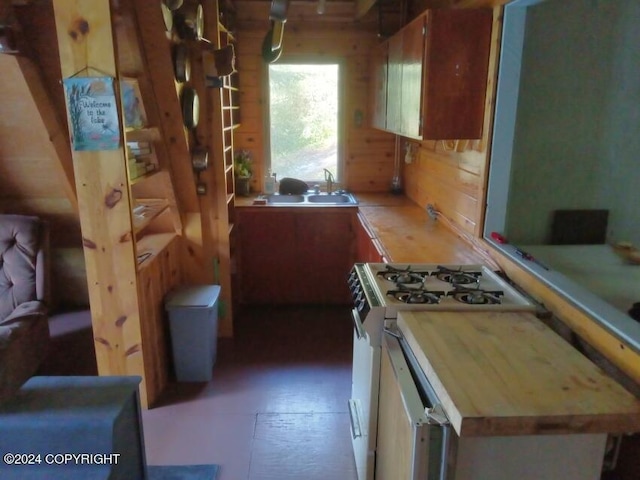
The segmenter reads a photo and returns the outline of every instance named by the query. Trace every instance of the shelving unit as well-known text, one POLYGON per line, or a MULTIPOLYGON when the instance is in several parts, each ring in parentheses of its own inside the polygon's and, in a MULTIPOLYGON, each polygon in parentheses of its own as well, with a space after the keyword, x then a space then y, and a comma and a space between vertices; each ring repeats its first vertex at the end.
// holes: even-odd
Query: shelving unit
MULTIPOLYGON (((236 214, 235 209, 234 146, 234 131, 240 124, 239 91, 238 72, 220 78, 220 87, 209 88, 212 117, 212 133, 213 157, 218 161, 214 162, 216 217, 218 231, 216 280, 221 286, 221 295, 224 306, 222 311, 221 334, 232 334, 232 278, 234 267, 236 214)), ((222 0, 212 2, 215 6, 215 12, 208 18, 215 19, 215 32, 210 39, 215 48, 221 49, 229 45, 236 45, 231 26, 223 22, 230 20, 229 12, 233 7, 230 3, 222 0)))
MULTIPOLYGON (((80 65, 88 65, 114 79, 117 93, 121 93, 123 80, 134 85, 136 103, 122 103, 119 118, 123 138, 121 148, 101 151, 73 151, 73 158, 91 306, 97 365, 99 375, 138 375, 142 377, 140 390, 141 404, 146 408, 153 405, 169 382, 170 368, 169 335, 163 301, 168 291, 182 284, 219 284, 222 289, 219 320, 219 336, 233 336, 231 272, 235 215, 235 197, 233 171, 233 135, 239 121, 237 76, 222 77, 220 86, 216 88, 205 85, 203 51, 221 48, 233 40, 233 35, 219 23, 218 1, 202 3, 206 14, 205 32, 211 43, 192 39, 178 40, 174 30, 168 30, 162 15, 161 4, 144 0, 97 1, 86 4, 72 0, 53 0, 62 77, 66 78, 77 74, 80 65), (189 85, 197 90, 200 101, 200 120, 196 129, 185 129, 181 94, 186 85, 177 82, 174 75, 173 46, 177 41, 185 41, 193 68, 189 85), (196 147, 208 148, 210 166, 196 176, 191 158, 196 147), (74 19, 81 19, 82 49, 68 33, 76 24, 74 19), (129 167, 131 157, 144 158, 151 166, 140 171, 129 167), (144 121, 124 108, 142 104, 144 121), (205 188, 197 194, 196 183, 200 177, 205 188)), ((185 0, 186 5, 197 1, 185 0)))
MULTIPOLYGON (((157 246, 169 244, 166 240, 176 236, 181 226, 181 221, 176 208, 170 209, 171 203, 176 203, 172 193, 172 186, 169 175, 159 175, 166 166, 160 162, 159 157, 166 157, 160 127, 147 125, 137 128, 130 128, 125 123, 124 140, 126 145, 127 175, 131 201, 131 223, 138 268, 145 262, 150 263, 151 259, 163 251, 157 246), (145 143, 144 153, 134 156, 135 149, 131 147, 140 143, 145 143), (142 241, 145 237, 161 235, 164 241, 154 242, 153 238, 142 241), (150 250, 144 246, 153 243, 157 247, 150 250), (146 198, 149 193, 153 194, 153 198, 146 198)), ((152 124, 158 122, 158 113, 154 105, 154 97, 147 82, 140 82, 139 101, 144 112, 145 122, 152 124)), ((127 71, 134 69, 131 59, 142 57, 141 51, 136 58, 130 50, 126 55, 121 55, 117 58, 127 71)), ((124 122, 126 118, 124 113, 122 117, 124 122)), ((123 99, 123 110, 126 108, 123 99)), ((131 49, 131 44, 126 45, 131 49)))
POLYGON ((142 407, 147 408, 154 404, 168 383, 170 375, 170 359, 168 331, 164 315, 163 300, 168 291, 183 283, 183 229, 181 210, 189 212, 196 210, 195 189, 181 122, 181 111, 172 76, 171 51, 159 4, 138 0, 122 0, 114 4, 106 0, 88 3, 71 0, 53 0, 62 78, 76 75, 80 65, 89 65, 101 75, 113 78, 120 96, 118 119, 122 134, 121 147, 111 150, 73 151, 73 165, 77 191, 92 318, 92 327, 99 375, 136 375, 141 377, 140 396, 142 407), (82 49, 68 32, 77 25, 74 19, 82 19, 82 28, 74 33, 82 38, 82 49), (134 157, 141 160, 141 170, 130 164, 134 157), (127 107, 141 108, 132 115, 127 107), (133 93, 123 82, 133 86, 133 93))

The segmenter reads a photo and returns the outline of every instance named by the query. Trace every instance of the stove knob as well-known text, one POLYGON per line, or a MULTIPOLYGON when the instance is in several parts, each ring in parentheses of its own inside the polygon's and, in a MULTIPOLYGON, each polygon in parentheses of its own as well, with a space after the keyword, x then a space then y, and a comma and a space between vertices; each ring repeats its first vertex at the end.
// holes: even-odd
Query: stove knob
POLYGON ((366 301, 363 299, 362 299, 357 302, 356 308, 358 312, 362 312, 363 311, 365 306, 366 306, 366 301))

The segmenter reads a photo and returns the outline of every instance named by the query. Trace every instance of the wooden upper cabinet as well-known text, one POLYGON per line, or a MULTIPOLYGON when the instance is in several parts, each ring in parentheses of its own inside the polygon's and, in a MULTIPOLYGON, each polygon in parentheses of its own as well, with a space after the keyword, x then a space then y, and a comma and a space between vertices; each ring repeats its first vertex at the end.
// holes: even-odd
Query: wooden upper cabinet
POLYGON ((401 30, 402 40, 401 96, 401 117, 400 132, 407 137, 420 138, 421 132, 421 120, 422 111, 421 104, 423 71, 428 69, 424 66, 425 36, 425 16, 419 16, 401 30))
POLYGON ((482 134, 493 13, 491 9, 441 9, 427 12, 427 26, 422 107, 423 111, 423 122, 422 137, 426 139, 474 139, 481 138, 482 134))
POLYGON ((387 104, 387 69, 388 47, 388 42, 385 41, 379 44, 374 48, 371 65, 371 92, 372 106, 371 125, 375 128, 386 130, 387 104))
POLYGON ((387 89, 386 109, 387 113, 385 125, 385 130, 397 133, 401 133, 401 120, 402 116, 401 112, 402 94, 402 42, 403 38, 402 35, 395 35, 388 40, 387 89))
MULTIPOLYGON (((379 91, 380 80, 375 73, 372 77, 374 84, 372 101, 374 108, 372 126, 414 139, 470 139, 481 138, 482 132, 492 20, 492 9, 439 9, 423 12, 388 40, 386 87, 386 115, 384 126, 380 118, 383 93, 379 91)), ((372 54, 374 66, 380 61, 380 44, 372 54)), ((374 67, 374 72, 384 73, 383 66, 374 67)))

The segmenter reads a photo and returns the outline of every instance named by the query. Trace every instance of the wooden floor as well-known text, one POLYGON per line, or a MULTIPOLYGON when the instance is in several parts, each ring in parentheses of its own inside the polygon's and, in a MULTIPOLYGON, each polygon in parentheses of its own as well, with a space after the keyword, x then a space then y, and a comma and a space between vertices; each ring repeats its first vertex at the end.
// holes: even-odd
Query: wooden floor
MULTIPOLYGON (((237 316, 235 339, 219 341, 213 380, 205 384, 174 383, 156 407, 143 413, 144 438, 148 465, 215 463, 222 466, 218 480, 355 480, 356 476, 351 444, 347 406, 351 385, 351 364, 352 330, 349 307, 265 308, 246 310, 237 316)), ((77 374, 91 374, 92 358, 78 362, 77 344, 86 345, 91 341, 90 332, 78 332, 76 328, 69 328, 70 332, 58 337, 49 367, 51 374, 78 370, 77 374)))
MULTIPOLYGON (((143 419, 147 464, 176 464, 215 463, 222 466, 218 480, 357 480, 351 448, 347 404, 350 391, 352 331, 349 308, 313 308, 260 308, 237 313, 235 339, 219 341, 213 380, 205 384, 173 384, 157 407, 144 412, 143 419)), ((53 339, 51 353, 40 375, 94 375, 96 370, 89 316, 85 313, 65 317, 64 324, 53 318, 50 323, 53 339)), ((640 434, 624 437, 616 471, 603 476, 603 480, 640 480, 640 434)))

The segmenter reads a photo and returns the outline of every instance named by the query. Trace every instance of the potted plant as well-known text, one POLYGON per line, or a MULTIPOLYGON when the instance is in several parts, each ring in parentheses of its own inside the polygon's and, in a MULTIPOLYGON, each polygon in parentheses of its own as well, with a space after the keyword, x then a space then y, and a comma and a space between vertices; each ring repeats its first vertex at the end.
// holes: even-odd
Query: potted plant
POLYGON ((250 151, 246 150, 240 150, 235 152, 234 159, 235 189, 237 195, 248 196, 250 193, 250 180, 252 176, 252 156, 250 151))

